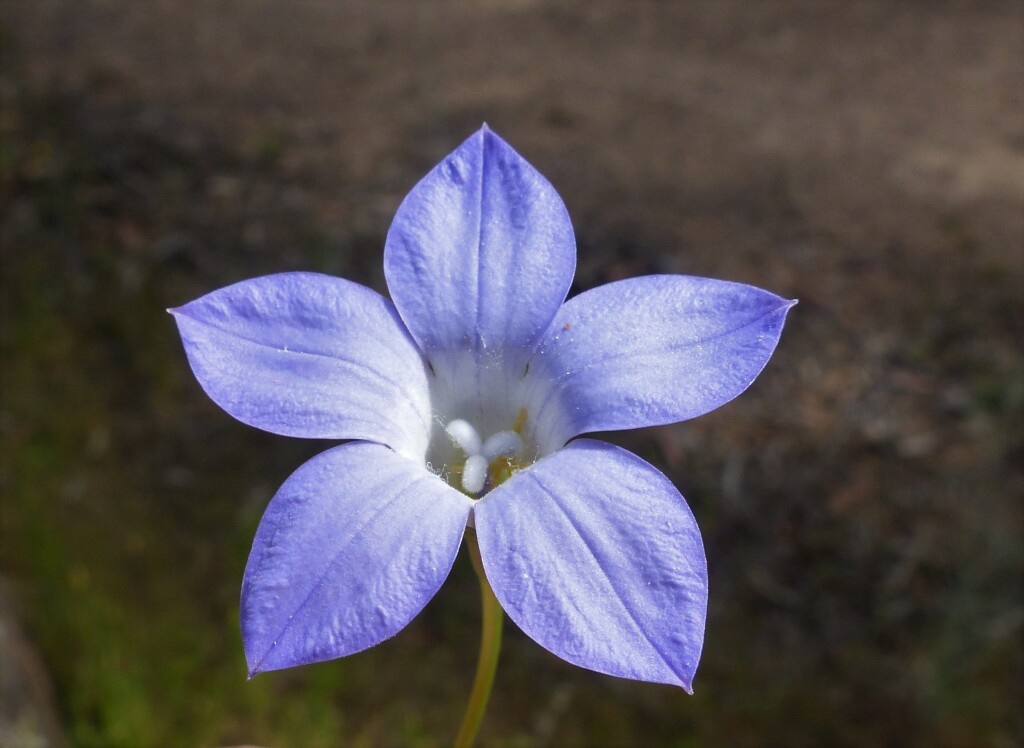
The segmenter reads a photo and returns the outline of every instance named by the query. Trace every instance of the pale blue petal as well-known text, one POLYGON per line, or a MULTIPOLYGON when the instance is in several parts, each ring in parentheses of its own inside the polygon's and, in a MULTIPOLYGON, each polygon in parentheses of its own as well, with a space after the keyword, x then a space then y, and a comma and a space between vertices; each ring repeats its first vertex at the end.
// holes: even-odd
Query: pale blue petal
POLYGON ((786 314, 794 303, 749 285, 686 276, 664 275, 634 278, 600 286, 571 299, 557 312, 532 362, 549 382, 549 394, 537 415, 551 441, 565 440, 575 435, 594 431, 628 429, 677 422, 704 414, 728 402, 747 388, 766 365, 779 339, 786 314))
POLYGON ((433 363, 435 351, 473 351, 478 360, 491 351, 531 347, 542 334, 567 293, 575 268, 575 241, 565 206, 549 182, 496 134, 484 127, 459 147, 418 183, 400 205, 387 237, 384 265, 390 293, 407 327, 433 363))
POLYGON ((353 442, 322 453, 299 468, 274 496, 259 526, 245 572, 241 604, 241 624, 250 674, 341 657, 366 649, 398 633, 429 602, 448 575, 460 546, 472 502, 421 466, 377 444, 353 442))
POLYGON ((480 501, 474 508, 475 525, 485 572, 503 609, 528 636, 556 655, 579 666, 620 677, 679 685, 689 692, 702 647, 707 601, 707 570, 700 533, 685 500, 663 474, 633 454, 606 443, 582 439, 519 472, 480 501))
POLYGON ((409 456, 423 456, 430 428, 430 402, 424 361, 390 302, 369 288, 338 278, 310 273, 289 273, 262 277, 227 286, 173 311, 194 373, 207 394, 236 419, 267 431, 290 436, 337 439, 364 439, 384 443, 409 456))

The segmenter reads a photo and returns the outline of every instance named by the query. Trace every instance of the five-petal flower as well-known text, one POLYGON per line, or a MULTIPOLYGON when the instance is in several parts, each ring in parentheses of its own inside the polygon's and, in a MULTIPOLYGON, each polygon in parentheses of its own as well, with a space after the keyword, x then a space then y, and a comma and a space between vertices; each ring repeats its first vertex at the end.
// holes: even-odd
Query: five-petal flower
POLYGON ((427 604, 450 572, 468 524, 475 527, 485 574, 504 610, 535 642, 574 664, 616 676, 690 687, 703 642, 708 572, 698 527, 682 496, 658 470, 624 449, 579 435, 677 422, 711 411, 741 393, 762 370, 774 350, 791 302, 749 285, 663 274, 607 284, 565 301, 575 268, 574 236, 566 209, 550 183, 486 126, 432 170, 401 203, 387 238, 383 263, 393 302, 358 284, 314 273, 285 273, 237 283, 173 310, 194 373, 211 398, 241 422, 284 435, 347 441, 302 465, 275 494, 260 524, 245 573, 241 616, 246 655, 252 673, 351 655, 395 635, 427 604))

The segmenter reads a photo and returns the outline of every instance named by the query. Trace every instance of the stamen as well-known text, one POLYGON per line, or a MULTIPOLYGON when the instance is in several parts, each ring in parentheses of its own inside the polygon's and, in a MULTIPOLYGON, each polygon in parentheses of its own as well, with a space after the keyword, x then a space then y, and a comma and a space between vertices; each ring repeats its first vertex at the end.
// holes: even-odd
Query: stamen
POLYGON ((464 466, 462 474, 462 485, 464 490, 471 494, 477 494, 483 489, 487 475, 488 463, 487 459, 479 454, 474 454, 469 456, 464 466))
POLYGON ((500 431, 487 438, 482 447, 482 453, 488 462, 500 456, 511 457, 517 454, 523 447, 523 442, 521 436, 514 431, 507 430, 505 431, 500 431))
POLYGON ((466 455, 470 456, 479 454, 481 450, 481 438, 475 428, 469 423, 462 419, 455 419, 448 423, 445 429, 450 437, 463 451, 466 455))

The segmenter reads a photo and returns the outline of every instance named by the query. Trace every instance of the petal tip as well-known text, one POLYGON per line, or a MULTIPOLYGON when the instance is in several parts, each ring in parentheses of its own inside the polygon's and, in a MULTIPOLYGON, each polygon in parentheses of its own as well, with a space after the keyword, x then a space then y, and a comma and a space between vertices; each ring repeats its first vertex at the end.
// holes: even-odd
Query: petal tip
POLYGON ((268 669, 263 666, 263 661, 266 657, 260 658, 250 656, 249 652, 246 652, 246 660, 247 680, 251 680, 268 669))
POLYGON ((293 662, 285 665, 277 664, 267 664, 276 645, 272 645, 261 654, 251 653, 246 649, 247 673, 247 679, 251 680, 258 675, 267 672, 297 665, 304 664, 303 662, 293 662))
MULTIPOLYGON (((481 145, 486 149, 496 149, 500 152, 509 152, 514 155, 515 159, 522 161, 526 161, 511 145, 486 123, 484 123, 478 132, 481 140, 481 145)), ((531 164, 530 168, 533 168, 531 164)))
POLYGON ((180 322, 183 319, 196 319, 195 312, 195 301, 175 307, 166 308, 166 310, 175 320, 180 322))

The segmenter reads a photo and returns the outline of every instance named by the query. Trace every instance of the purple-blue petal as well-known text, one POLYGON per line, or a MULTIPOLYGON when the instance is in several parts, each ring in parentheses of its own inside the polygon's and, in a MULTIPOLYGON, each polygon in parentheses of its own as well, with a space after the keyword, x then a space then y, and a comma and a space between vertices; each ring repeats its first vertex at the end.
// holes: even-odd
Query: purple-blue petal
POLYGON ((688 276, 660 275, 623 280, 592 289, 566 302, 555 316, 533 359, 551 381, 550 395, 537 416, 546 429, 564 440, 583 433, 667 424, 696 417, 721 406, 744 391, 764 368, 777 344, 787 312, 795 303, 749 285, 688 276))
POLYGON ((241 604, 242 633, 250 674, 337 658, 366 649, 398 633, 430 601, 448 575, 457 555, 472 502, 418 464, 374 443, 354 442, 324 452, 300 467, 275 494, 259 526, 245 572, 241 604))
POLYGON ((603 442, 581 439, 519 472, 480 501, 474 508, 475 525, 485 573, 503 609, 528 636, 559 657, 582 667, 625 678, 678 685, 690 691, 702 646, 707 603, 707 568, 698 526, 684 499, 665 476, 635 455, 603 442))
POLYGON ((484 126, 422 179, 401 203, 388 234, 384 260, 386 278, 392 298, 411 333, 432 362, 434 351, 473 351, 479 359, 488 351, 531 347, 542 334, 567 293, 575 268, 575 239, 565 206, 549 182, 502 139, 484 126))
POLYGON ((338 278, 312 273, 285 273, 244 281, 213 292, 173 311, 192 369, 207 394, 236 419, 267 431, 290 436, 337 439, 364 439, 384 443, 406 454, 422 456, 430 426, 430 402, 424 361, 391 302, 366 287, 338 278))

